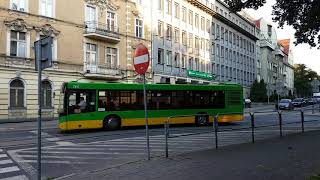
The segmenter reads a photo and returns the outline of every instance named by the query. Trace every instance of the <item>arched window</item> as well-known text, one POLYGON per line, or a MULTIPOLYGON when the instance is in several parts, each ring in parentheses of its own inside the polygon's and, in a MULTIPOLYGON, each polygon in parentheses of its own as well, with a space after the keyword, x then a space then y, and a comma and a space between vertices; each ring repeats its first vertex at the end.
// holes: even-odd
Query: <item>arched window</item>
POLYGON ((41 91, 42 89, 41 93, 42 95, 41 100, 41 104, 42 108, 52 108, 52 87, 50 82, 46 80, 42 81, 42 86, 41 91))
POLYGON ((10 107, 15 108, 23 108, 25 103, 24 104, 25 98, 25 89, 24 84, 20 79, 16 79, 12 81, 11 80, 10 87, 10 107))

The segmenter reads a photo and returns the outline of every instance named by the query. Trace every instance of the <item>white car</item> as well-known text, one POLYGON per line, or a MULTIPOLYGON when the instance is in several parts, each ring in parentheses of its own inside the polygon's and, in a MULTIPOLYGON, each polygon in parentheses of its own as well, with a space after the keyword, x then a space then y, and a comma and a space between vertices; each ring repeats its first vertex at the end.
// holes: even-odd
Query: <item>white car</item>
POLYGON ((245 107, 251 108, 251 100, 247 98, 247 99, 244 100, 244 103, 245 107))

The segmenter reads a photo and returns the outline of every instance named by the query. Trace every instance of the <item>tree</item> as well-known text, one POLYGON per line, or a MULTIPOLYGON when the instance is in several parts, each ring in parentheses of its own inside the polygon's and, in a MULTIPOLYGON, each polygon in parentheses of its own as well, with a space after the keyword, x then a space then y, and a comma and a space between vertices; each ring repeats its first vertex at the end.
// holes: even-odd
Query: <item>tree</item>
POLYGON ((303 64, 299 64, 295 67, 294 72, 294 85, 296 90, 296 94, 301 97, 310 96, 312 93, 312 87, 310 81, 316 79, 320 79, 319 75, 314 71, 306 67, 307 66, 303 64))
MULTIPOLYGON (((293 43, 297 44, 308 43, 312 47, 318 47, 320 50, 320 10, 320 0, 297 0, 293 1, 281 0, 276 0, 276 4, 273 7, 273 20, 278 23, 279 27, 283 28, 284 25, 288 25, 293 27, 296 30, 295 35, 296 41, 293 43)), ((233 12, 237 12, 245 8, 250 8, 257 9, 265 4, 267 0, 225 0, 233 12)))
POLYGON ((256 81, 258 80, 255 80, 252 85, 251 88, 251 100, 255 102, 265 102, 267 98, 267 94, 266 83, 265 85, 264 80, 262 80, 259 82, 256 81))

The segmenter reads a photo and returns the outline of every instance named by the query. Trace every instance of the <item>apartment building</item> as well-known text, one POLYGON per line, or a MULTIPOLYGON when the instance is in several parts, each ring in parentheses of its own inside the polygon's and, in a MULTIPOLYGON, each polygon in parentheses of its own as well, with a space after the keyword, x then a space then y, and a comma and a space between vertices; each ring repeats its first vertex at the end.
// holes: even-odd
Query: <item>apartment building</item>
POLYGON ((288 39, 278 41, 276 31, 272 25, 262 18, 255 22, 257 27, 261 30, 259 43, 260 47, 260 56, 258 60, 258 64, 257 73, 258 80, 264 80, 267 85, 267 95, 270 96, 273 94, 278 94, 282 96, 293 95, 294 93, 294 77, 293 56, 292 51, 290 48, 290 40, 288 39))
POLYGON ((150 48, 151 44, 150 23, 144 19, 150 15, 144 14, 143 8, 139 2, 128 0, 45 0, 0 0, 0 7, 0 86, 0 118, 32 118, 37 116, 38 105, 37 100, 37 73, 34 66, 34 42, 46 36, 54 36, 53 55, 53 67, 43 71, 42 90, 42 105, 45 116, 52 117, 56 112, 58 107, 61 84, 66 81, 76 80, 81 81, 134 81, 138 78, 133 71, 132 56, 137 44, 143 43, 150 48))
POLYGON ((153 33, 153 69, 155 83, 190 83, 203 84, 223 82, 232 82, 244 85, 246 96, 249 96, 250 87, 256 76, 256 42, 258 39, 255 24, 249 21, 239 14, 231 13, 226 5, 222 2, 218 0, 213 1, 195 0, 158 0, 153 7, 156 14, 153 20, 154 24, 153 33))

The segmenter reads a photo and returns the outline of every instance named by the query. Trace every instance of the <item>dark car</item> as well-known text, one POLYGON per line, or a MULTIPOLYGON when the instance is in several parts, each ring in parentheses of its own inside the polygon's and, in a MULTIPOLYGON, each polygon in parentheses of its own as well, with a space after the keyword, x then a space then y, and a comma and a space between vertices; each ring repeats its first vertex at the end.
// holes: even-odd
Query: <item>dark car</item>
POLYGON ((314 98, 309 98, 308 100, 308 104, 311 105, 317 104, 317 100, 314 98))
POLYGON ((306 101, 302 98, 297 98, 293 100, 292 103, 294 107, 302 107, 306 105, 306 101))
POLYGON ((292 105, 292 100, 290 99, 281 99, 278 105, 279 107, 279 109, 284 109, 293 110, 294 108, 293 103, 292 105))

